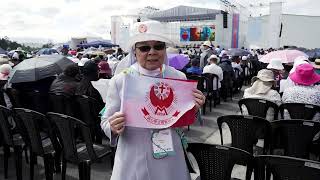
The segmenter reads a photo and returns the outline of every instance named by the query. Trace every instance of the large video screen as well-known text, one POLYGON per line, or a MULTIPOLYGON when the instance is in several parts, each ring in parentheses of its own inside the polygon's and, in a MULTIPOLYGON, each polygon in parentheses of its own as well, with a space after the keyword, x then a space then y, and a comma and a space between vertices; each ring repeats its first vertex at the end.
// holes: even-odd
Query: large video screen
POLYGON ((209 26, 200 26, 184 27, 180 27, 180 41, 184 42, 189 41, 207 41, 205 40, 215 41, 215 25, 211 25, 209 26))

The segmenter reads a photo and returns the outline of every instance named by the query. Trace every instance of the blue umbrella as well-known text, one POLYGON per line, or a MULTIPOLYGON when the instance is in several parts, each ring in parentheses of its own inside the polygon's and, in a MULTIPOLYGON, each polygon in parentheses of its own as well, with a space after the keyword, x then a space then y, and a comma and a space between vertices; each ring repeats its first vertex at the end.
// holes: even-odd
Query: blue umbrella
POLYGON ((235 56, 246 56, 250 54, 250 52, 246 50, 242 49, 234 48, 232 48, 228 50, 227 53, 228 55, 235 56))
POLYGON ((40 55, 48 55, 55 54, 59 54, 57 50, 50 48, 44 48, 40 50, 35 54, 40 55))
POLYGON ((114 44, 113 44, 107 41, 103 41, 99 40, 97 41, 93 41, 88 43, 76 45, 79 47, 87 48, 90 47, 95 47, 97 48, 101 46, 102 47, 110 47, 119 46, 114 44))

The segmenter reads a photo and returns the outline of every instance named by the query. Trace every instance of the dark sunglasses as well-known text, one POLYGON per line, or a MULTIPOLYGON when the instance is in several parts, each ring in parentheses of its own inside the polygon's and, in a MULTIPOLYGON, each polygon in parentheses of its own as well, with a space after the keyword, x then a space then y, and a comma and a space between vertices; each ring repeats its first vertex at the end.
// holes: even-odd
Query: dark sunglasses
POLYGON ((153 46, 154 47, 147 45, 136 47, 137 48, 142 52, 149 52, 151 49, 152 48, 155 50, 159 50, 158 51, 162 50, 166 48, 166 44, 164 43, 162 44, 157 44, 153 46))

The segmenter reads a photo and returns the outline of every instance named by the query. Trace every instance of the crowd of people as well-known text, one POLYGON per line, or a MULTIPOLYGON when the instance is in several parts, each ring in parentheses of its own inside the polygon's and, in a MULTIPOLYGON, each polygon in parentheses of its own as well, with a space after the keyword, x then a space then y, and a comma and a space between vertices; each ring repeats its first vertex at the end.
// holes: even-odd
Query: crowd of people
MULTIPOLYGON (((186 55, 192 60, 180 71, 169 66, 166 48, 174 44, 164 35, 161 23, 152 21, 139 22, 134 25, 127 49, 129 53, 124 59, 122 50, 107 55, 91 55, 84 53, 80 50, 69 59, 75 63, 66 67, 61 74, 45 78, 35 82, 13 83, 8 82, 9 75, 12 68, 20 62, 18 53, 13 53, 11 64, 9 60, 0 65, 0 80, 2 89, 13 88, 22 92, 35 90, 45 93, 61 93, 71 97, 75 95, 85 95, 96 99, 104 110, 101 121, 101 128, 109 138, 112 145, 117 146, 113 171, 111 180, 134 179, 138 180, 143 179, 174 179, 189 180, 190 176, 186 164, 182 142, 182 135, 174 128, 168 128, 173 145, 174 155, 168 155, 160 159, 154 158, 152 150, 152 136, 155 129, 148 129, 129 127, 125 127, 126 115, 120 111, 121 107, 123 91, 123 80, 125 76, 146 76, 160 78, 186 79, 190 75, 215 74, 218 78, 218 85, 214 84, 213 90, 231 88, 235 92, 239 91, 246 80, 250 81, 250 86, 244 90, 243 98, 257 98, 266 99, 278 104, 295 102, 309 104, 320 105, 320 60, 316 59, 312 64, 307 57, 297 57, 293 63, 284 64, 281 59, 272 59, 269 64, 259 63, 259 56, 275 50, 252 50, 246 55, 230 56, 227 51, 219 46, 214 47, 210 41, 206 41, 201 45, 201 49, 195 48, 179 49, 180 53, 186 55), (100 92, 91 83, 100 79, 109 79, 108 92, 104 102, 100 92), (111 59, 116 59, 117 63, 114 65, 111 59), (113 64, 111 69, 110 64, 113 64)), ((195 111, 199 110, 205 102, 205 97, 201 91, 195 89, 193 92, 195 111)), ((10 98, 5 96, 5 105, 10 107, 10 98)), ((227 96, 222 90, 221 94, 226 100, 227 96)), ((320 121, 319 113, 314 119, 320 121)), ((271 111, 269 117, 269 121, 273 116, 271 111)))

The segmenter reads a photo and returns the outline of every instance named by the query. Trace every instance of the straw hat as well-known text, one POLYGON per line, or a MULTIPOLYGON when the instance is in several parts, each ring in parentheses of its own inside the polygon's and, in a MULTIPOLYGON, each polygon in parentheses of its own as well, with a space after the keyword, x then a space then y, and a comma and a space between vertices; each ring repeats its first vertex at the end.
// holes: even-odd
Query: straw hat
POLYGON ((155 41, 159 41, 164 42, 168 45, 172 45, 175 43, 169 39, 167 37, 164 31, 165 27, 160 22, 156 21, 146 21, 142 22, 138 22, 133 25, 130 31, 130 38, 126 46, 128 53, 137 42, 150 41, 154 40, 155 41))
POLYGON ((312 85, 320 81, 320 75, 316 74, 312 65, 307 63, 308 64, 302 64, 296 67, 296 70, 291 74, 289 76, 292 81, 298 84, 308 86, 312 85))
POLYGON ((282 64, 281 59, 271 59, 269 65, 268 64, 267 69, 271 69, 282 70, 284 69, 284 66, 282 64))
POLYGON ((206 41, 201 45, 206 46, 207 46, 211 48, 212 46, 212 45, 210 41, 206 41))

